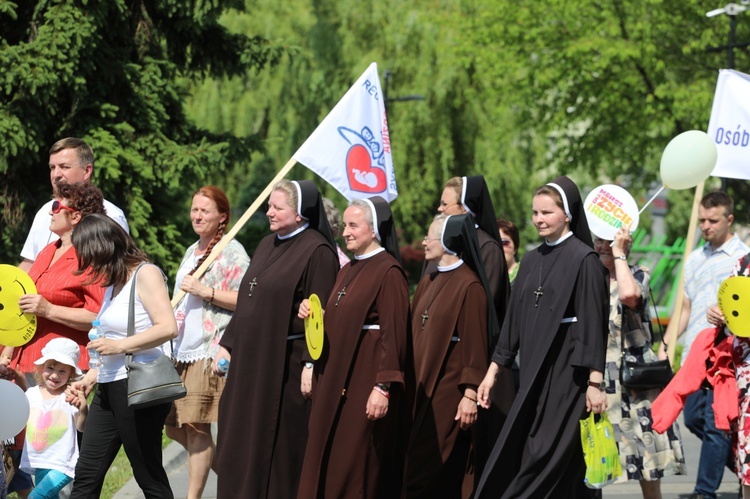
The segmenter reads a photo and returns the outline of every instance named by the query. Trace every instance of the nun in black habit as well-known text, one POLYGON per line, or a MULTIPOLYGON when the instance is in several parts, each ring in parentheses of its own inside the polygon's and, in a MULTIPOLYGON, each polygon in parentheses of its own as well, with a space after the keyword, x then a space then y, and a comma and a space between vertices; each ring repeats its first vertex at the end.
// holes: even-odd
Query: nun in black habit
POLYGON ((489 404, 489 392, 499 371, 509 370, 516 353, 520 351, 520 387, 509 415, 481 476, 476 494, 477 498, 518 497, 549 498, 579 498, 593 495, 584 485, 585 468, 580 437, 579 421, 590 411, 601 414, 606 408, 606 398, 602 386, 608 319, 608 274, 594 250, 578 187, 569 179, 563 176, 535 190, 533 200, 533 223, 545 243, 526 254, 515 282, 506 319, 487 374, 478 391, 479 402, 486 408, 489 404))
MULTIPOLYGON (((510 283, 501 240, 497 228, 494 208, 485 179, 481 174, 475 176, 453 177, 446 184, 442 194, 438 212, 449 216, 469 213, 473 219, 476 229, 482 263, 493 294, 493 301, 498 321, 502 325, 505 314, 510 290, 510 283)), ((424 269, 423 275, 430 274, 436 270, 435 262, 428 262, 424 269)), ((491 340, 490 348, 494 348, 497 339, 496 335, 491 340)))

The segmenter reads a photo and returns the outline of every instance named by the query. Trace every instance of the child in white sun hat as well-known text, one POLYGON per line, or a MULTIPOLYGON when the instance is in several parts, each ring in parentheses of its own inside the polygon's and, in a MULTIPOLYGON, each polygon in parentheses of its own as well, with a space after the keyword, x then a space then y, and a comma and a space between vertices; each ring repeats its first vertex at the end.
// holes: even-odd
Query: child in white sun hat
POLYGON ((29 389, 26 393, 31 408, 26 430, 26 438, 20 466, 22 470, 33 474, 35 479, 35 487, 29 495, 29 499, 56 498, 62 488, 73 480, 75 467, 79 455, 77 431, 83 431, 88 408, 84 394, 80 391, 74 406, 65 401, 65 392, 69 384, 83 374, 77 366, 80 352, 77 343, 67 338, 56 338, 49 341, 42 351, 42 357, 34 362, 38 366, 36 374, 38 385, 29 389))

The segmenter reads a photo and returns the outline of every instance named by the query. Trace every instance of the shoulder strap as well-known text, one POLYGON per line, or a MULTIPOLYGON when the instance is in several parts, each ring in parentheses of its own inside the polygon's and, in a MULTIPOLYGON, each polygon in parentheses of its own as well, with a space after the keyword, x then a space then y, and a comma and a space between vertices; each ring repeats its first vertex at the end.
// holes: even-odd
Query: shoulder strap
MULTIPOLYGON (((136 280, 137 274, 141 267, 147 264, 149 262, 141 262, 133 273, 129 301, 128 317, 127 336, 129 337, 134 334, 135 297, 136 287, 136 280)), ((132 362, 132 354, 126 354, 126 366, 132 362)))
MULTIPOLYGON (((654 317, 656 319, 661 339, 662 343, 664 340, 664 335, 663 328, 659 319, 658 312, 655 302, 653 298, 653 293, 649 282, 648 291, 649 293, 647 298, 651 303, 655 313, 654 317)), ((651 334, 651 340, 652 344, 655 343, 655 339, 653 336, 652 320, 649 320, 648 323, 649 331, 651 334)), ((624 355, 624 335, 621 330, 621 351, 624 355)), ((636 311, 633 311, 623 304, 622 307, 622 314, 624 317, 626 310, 630 310, 633 314, 636 311)), ((640 314, 638 319, 641 320, 640 314)), ((622 327, 622 321, 621 323, 621 329, 622 327)))

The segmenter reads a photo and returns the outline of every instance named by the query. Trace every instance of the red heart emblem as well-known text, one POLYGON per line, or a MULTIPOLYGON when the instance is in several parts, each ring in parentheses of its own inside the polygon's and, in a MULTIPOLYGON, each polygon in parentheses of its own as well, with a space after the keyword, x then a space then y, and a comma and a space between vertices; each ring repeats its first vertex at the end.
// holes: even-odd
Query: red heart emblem
POLYGON ((351 147, 347 153, 346 162, 346 169, 350 188, 355 191, 370 193, 379 193, 385 191, 387 186, 386 174, 384 170, 378 167, 372 166, 372 162, 369 150, 361 144, 356 144, 351 147))

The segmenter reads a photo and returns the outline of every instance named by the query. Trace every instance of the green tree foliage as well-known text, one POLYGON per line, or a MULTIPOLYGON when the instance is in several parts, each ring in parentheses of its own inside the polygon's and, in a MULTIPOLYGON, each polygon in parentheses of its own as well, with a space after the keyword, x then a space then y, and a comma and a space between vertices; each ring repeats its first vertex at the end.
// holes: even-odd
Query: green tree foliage
MULTIPOLYGON (((436 208, 444 182, 453 175, 485 173, 493 186, 498 212, 514 218, 528 212, 526 205, 515 199, 511 192, 526 189, 529 178, 525 155, 512 149, 512 122, 489 123, 482 96, 486 85, 460 50, 464 42, 458 21, 467 13, 460 3, 432 2, 355 2, 291 0, 282 6, 272 1, 248 1, 252 14, 224 18, 227 25, 233 32, 260 33, 288 46, 290 51, 275 68, 228 80, 209 79, 193 87, 187 109, 192 118, 219 133, 258 134, 265 139, 265 153, 254 156, 250 172, 237 172, 237 186, 269 178, 280 169, 372 61, 378 62, 383 90, 388 86, 388 116, 400 195, 393 207, 400 222, 403 243, 418 245, 436 208), (407 95, 420 95, 424 100, 402 101, 397 98, 407 95), (262 175, 256 171, 256 165, 267 169, 262 175), (391 76, 386 83, 386 69, 391 76)), ((345 201, 329 186, 317 179, 324 192, 342 206, 345 201)), ((302 166, 296 166, 291 177, 316 178, 302 166)))
POLYGON ((239 138, 229 133, 213 133, 189 123, 183 109, 185 78, 228 77, 257 69, 278 58, 283 50, 256 36, 232 33, 217 21, 227 9, 245 9, 242 1, 137 0, 23 1, 18 3, 0 0, 0 136, 0 172, 4 178, 2 190, 2 261, 15 264, 34 213, 49 196, 48 149, 59 137, 80 136, 93 146, 96 156, 94 180, 106 197, 125 210, 133 234, 143 249, 170 273, 183 254, 185 244, 195 238, 185 214, 191 192, 214 175, 221 175, 230 165, 247 160, 260 145, 252 134, 239 138))
MULTIPOLYGON (((491 81, 500 113, 512 109, 520 129, 546 141, 544 162, 558 172, 576 171, 589 174, 594 184, 614 180, 625 183, 636 197, 645 200, 646 189, 659 180, 659 162, 663 149, 674 136, 686 130, 707 128, 719 68, 726 68, 726 51, 711 50, 727 43, 728 17, 706 18, 705 13, 710 5, 696 0, 649 0, 641 2, 476 2, 478 16, 469 20, 472 45, 481 71, 491 81)), ((669 231, 671 238, 685 235, 692 202, 692 191, 669 192, 670 206, 669 231)), ((750 62, 746 48, 735 52, 735 67, 746 72, 750 62)), ((750 41, 750 18, 738 26, 737 39, 750 41)), ((742 199, 741 182, 729 182, 729 192, 742 199)), ((716 182, 708 182, 707 189, 718 187, 716 182)))
MULTIPOLYGON (((433 213, 443 184, 450 176, 483 173, 489 181, 497 213, 520 223, 525 241, 536 241, 535 231, 528 224, 532 188, 559 174, 570 174, 586 190, 604 182, 621 182, 643 203, 658 177, 660 154, 671 138, 688 129, 706 129, 718 70, 725 66, 726 54, 709 48, 726 43, 728 24, 726 18, 705 18, 706 4, 697 0, 648 0, 641 2, 548 1, 540 3, 499 0, 475 0, 402 2, 380 1, 291 0, 280 6, 273 1, 247 1, 253 14, 224 19, 233 32, 262 34, 292 49, 277 67, 230 80, 209 79, 193 87, 188 107, 191 117, 218 133, 259 134, 265 141, 265 153, 255 156, 250 172, 240 172, 238 186, 257 181, 256 165, 262 165, 268 179, 293 153, 370 62, 378 61, 383 86, 385 71, 389 70, 388 98, 419 93, 424 101, 391 101, 387 109, 400 194, 394 206, 406 243, 418 244, 433 213), (204 96, 209 94, 216 104, 207 104, 204 96)), ((685 234, 693 192, 670 192, 670 235, 685 234)), ((737 68, 748 65, 746 48, 735 55, 737 68)), ((750 23, 738 28, 738 40, 750 39, 750 23)), ((314 175, 297 166, 291 175, 314 179, 314 175)), ((328 186, 325 192, 342 202, 328 186)))

